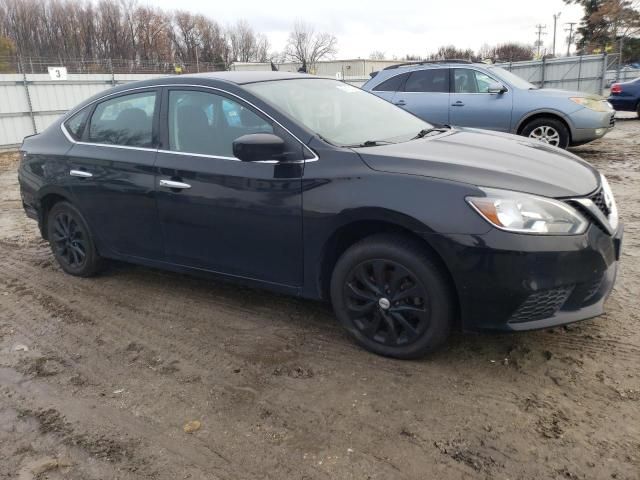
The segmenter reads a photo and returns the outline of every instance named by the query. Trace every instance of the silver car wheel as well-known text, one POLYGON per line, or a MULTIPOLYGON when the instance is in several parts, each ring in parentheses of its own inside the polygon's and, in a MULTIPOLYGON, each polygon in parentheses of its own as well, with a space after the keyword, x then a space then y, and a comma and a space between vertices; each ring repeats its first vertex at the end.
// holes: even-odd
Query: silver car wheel
POLYGON ((555 146, 559 146, 560 142, 560 135, 558 131, 554 128, 549 126, 541 126, 536 128, 530 133, 529 137, 543 142, 555 146))

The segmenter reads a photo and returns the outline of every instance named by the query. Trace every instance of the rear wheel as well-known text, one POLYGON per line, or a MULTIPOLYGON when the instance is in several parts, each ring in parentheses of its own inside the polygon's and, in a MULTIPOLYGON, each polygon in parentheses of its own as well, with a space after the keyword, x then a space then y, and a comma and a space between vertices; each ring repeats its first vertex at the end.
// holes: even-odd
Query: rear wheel
POLYGON ((52 207, 47 217, 47 227, 48 239, 53 253, 57 261, 64 271, 75 276, 87 277, 96 274, 102 266, 102 260, 96 251, 95 244, 87 224, 79 211, 71 204, 67 202, 59 202, 52 207))
POLYGON ((637 110, 638 117, 640 120, 640 102, 639 100, 637 107, 636 112, 637 110))
POLYGON ((401 235, 382 234, 367 238, 348 249, 337 262, 331 279, 331 299, 337 317, 358 344, 373 352, 387 356, 406 359, 421 357, 439 347, 447 338, 452 324, 454 311, 451 293, 445 275, 418 242, 401 235))
POLYGON ((570 134, 566 126, 559 120, 549 117, 539 117, 527 123, 521 131, 521 135, 533 139, 564 149, 568 147, 570 139, 570 134))

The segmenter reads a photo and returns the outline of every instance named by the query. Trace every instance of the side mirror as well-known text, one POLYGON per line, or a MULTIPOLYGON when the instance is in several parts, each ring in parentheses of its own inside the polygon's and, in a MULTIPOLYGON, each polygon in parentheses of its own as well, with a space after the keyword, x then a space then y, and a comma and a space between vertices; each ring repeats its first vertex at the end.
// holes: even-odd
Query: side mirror
POLYGON ((243 161, 251 162, 269 160, 279 160, 283 158, 285 147, 285 143, 283 139, 273 134, 260 133, 244 135, 233 141, 233 152, 234 156, 243 161))
POLYGON ((506 92, 507 90, 505 86, 497 82, 493 83, 491 83, 488 87, 488 93, 493 94, 501 94, 506 92))

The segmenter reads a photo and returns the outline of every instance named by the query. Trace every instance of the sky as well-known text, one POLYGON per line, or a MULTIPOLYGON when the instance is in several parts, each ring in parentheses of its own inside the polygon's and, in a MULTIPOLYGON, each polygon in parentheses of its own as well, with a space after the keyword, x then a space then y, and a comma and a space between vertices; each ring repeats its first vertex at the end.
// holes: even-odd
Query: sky
POLYGON ((189 0, 161 0, 141 2, 171 10, 177 8, 207 15, 223 25, 232 24, 240 19, 246 19, 257 31, 267 35, 273 51, 283 51, 292 24, 299 18, 316 26, 316 30, 332 33, 337 37, 338 59, 367 58, 372 51, 383 51, 387 58, 412 54, 424 56, 437 50, 438 46, 452 44, 458 47, 477 50, 485 43, 491 45, 512 41, 533 44, 536 39, 536 24, 547 25, 543 41, 550 54, 553 37, 553 15, 558 12, 556 52, 566 52, 566 22, 578 22, 582 16, 581 7, 573 5, 568 6, 561 0, 458 0, 438 1, 430 0, 376 1, 360 2, 345 0, 237 0, 233 1, 189 0))

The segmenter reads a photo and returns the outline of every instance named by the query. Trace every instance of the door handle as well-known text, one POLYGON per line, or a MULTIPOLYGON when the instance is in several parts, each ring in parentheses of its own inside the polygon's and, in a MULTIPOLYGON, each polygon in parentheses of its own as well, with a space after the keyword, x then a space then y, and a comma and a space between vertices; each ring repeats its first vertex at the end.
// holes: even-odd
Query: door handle
POLYGON ((461 107, 465 105, 462 101, 458 101, 455 103, 450 105, 456 107, 461 107))
POLYGON ((165 180, 163 179, 159 181, 159 186, 162 187, 173 189, 190 189, 191 185, 189 184, 177 181, 169 180, 165 180))
POLYGON ((79 170, 74 169, 70 170, 69 175, 72 176, 82 178, 90 178, 94 175, 91 173, 83 170, 79 170))
POLYGON ((393 103, 398 106, 402 106, 406 105, 406 102, 404 100, 400 100, 396 102, 393 103))

